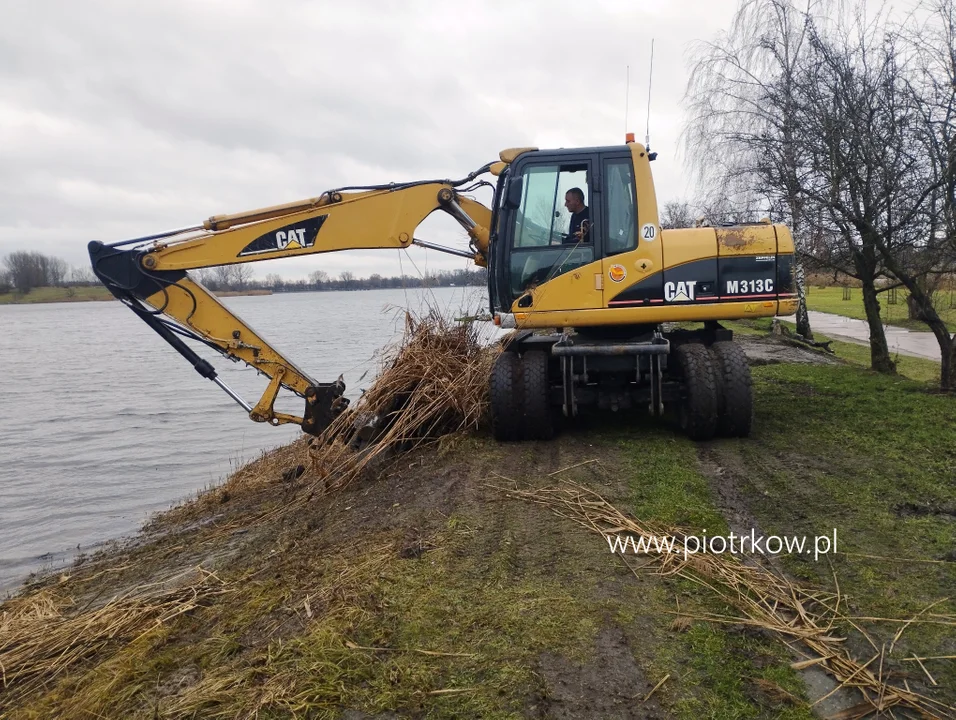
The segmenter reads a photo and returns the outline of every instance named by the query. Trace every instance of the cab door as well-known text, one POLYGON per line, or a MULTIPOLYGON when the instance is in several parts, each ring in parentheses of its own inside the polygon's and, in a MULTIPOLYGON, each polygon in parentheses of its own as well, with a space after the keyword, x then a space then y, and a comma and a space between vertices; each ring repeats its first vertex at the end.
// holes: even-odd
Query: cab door
POLYGON ((601 249, 598 241, 603 220, 601 211, 598 173, 600 168, 597 153, 574 151, 556 151, 550 153, 534 152, 520 157, 509 169, 509 178, 500 214, 495 274, 498 300, 503 308, 534 312, 603 308, 601 249), (570 232, 571 214, 566 206, 568 194, 582 198, 590 217, 584 236, 572 236, 570 232))
POLYGON ((604 248, 602 271, 604 307, 617 308, 649 306, 663 303, 663 262, 655 196, 646 154, 641 146, 631 145, 625 150, 603 155, 601 159, 602 188, 603 234, 598 243, 604 248))

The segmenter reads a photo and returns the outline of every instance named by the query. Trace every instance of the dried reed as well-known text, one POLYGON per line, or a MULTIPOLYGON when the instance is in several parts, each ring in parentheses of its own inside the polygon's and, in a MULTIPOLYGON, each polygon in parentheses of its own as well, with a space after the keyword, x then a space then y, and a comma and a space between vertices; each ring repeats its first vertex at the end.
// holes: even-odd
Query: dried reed
MULTIPOLYGON (((842 720, 856 720, 877 713, 890 713, 895 708, 917 712, 921 717, 956 717, 956 708, 904 687, 889 684, 885 665, 892 645, 873 646, 876 654, 863 664, 851 657, 843 644, 845 638, 837 636, 836 623, 845 622, 856 627, 857 618, 848 617, 840 609, 844 602, 837 582, 835 592, 820 592, 796 586, 764 564, 745 565, 734 555, 688 554, 685 560, 683 540, 688 535, 685 531, 658 523, 641 522, 621 512, 597 493, 572 482, 565 482, 559 487, 522 488, 513 480, 498 475, 510 485, 492 485, 507 495, 546 506, 553 512, 603 536, 626 534, 652 542, 653 538, 672 537, 677 539, 675 553, 654 553, 639 568, 665 575, 679 576, 707 588, 728 605, 736 609, 739 615, 706 614, 694 618, 712 622, 750 625, 773 632, 794 650, 800 648, 809 659, 795 666, 817 665, 839 682, 836 690, 814 702, 819 703, 842 688, 856 688, 865 701, 839 714, 842 720)), ((950 615, 925 621, 951 625, 950 615)), ((914 619, 899 621, 902 626, 893 643, 914 619)), ((635 574, 637 570, 621 556, 635 574)))
POLYGON ((198 570, 199 580, 185 585, 183 573, 165 582, 142 587, 130 594, 113 598, 97 609, 77 609, 71 599, 59 596, 48 590, 5 602, 0 619, 0 717, 4 708, 13 707, 21 700, 47 686, 65 671, 113 646, 128 645, 151 631, 164 627, 179 615, 189 612, 217 596, 233 591, 223 585, 214 574, 198 570))
POLYGON ((351 483, 367 469, 377 466, 397 452, 407 451, 438 441, 442 436, 477 428, 487 405, 487 381, 496 350, 481 345, 475 326, 469 323, 458 324, 433 312, 419 319, 407 314, 404 338, 384 354, 384 369, 352 410, 339 416, 322 437, 313 443, 311 451, 314 472, 327 489, 339 489, 351 483))

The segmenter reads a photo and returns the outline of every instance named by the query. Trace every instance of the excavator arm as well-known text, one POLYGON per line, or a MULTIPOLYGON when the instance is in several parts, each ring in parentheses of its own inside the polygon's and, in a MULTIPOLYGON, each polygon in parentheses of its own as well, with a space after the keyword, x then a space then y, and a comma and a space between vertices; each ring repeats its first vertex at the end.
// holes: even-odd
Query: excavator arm
POLYGON ((215 382, 249 413, 252 420, 274 424, 297 423, 308 433, 319 435, 346 405, 343 380, 322 384, 288 360, 188 274, 188 270, 351 249, 407 248, 414 244, 470 258, 481 267, 487 264, 491 210, 463 193, 477 186, 459 189, 490 169, 487 165, 460 181, 429 181, 334 190, 309 200, 232 215, 214 216, 200 225, 109 245, 94 241, 88 247, 94 272, 107 288, 188 360, 201 375, 215 382), (213 366, 184 341, 184 337, 203 343, 235 361, 243 361, 270 378, 269 386, 252 407, 219 378, 213 366), (470 234, 470 251, 445 248, 415 238, 414 233, 422 221, 437 209, 450 214, 470 234), (303 417, 275 412, 274 403, 282 386, 306 399, 303 417))

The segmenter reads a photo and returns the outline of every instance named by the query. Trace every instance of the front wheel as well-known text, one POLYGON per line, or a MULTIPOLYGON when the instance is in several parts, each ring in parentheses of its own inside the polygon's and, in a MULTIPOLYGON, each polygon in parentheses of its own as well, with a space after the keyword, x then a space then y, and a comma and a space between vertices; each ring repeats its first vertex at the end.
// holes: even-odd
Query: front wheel
POLYGON ((542 351, 528 351, 522 357, 521 362, 523 393, 524 416, 525 420, 524 433, 525 438, 531 440, 548 440, 553 437, 554 429, 552 410, 550 403, 549 362, 549 354, 542 351))
POLYGON ((504 351, 500 354, 493 365, 490 380, 490 397, 492 432, 497 441, 521 441, 523 417, 520 400, 521 380, 521 365, 517 353, 504 351))

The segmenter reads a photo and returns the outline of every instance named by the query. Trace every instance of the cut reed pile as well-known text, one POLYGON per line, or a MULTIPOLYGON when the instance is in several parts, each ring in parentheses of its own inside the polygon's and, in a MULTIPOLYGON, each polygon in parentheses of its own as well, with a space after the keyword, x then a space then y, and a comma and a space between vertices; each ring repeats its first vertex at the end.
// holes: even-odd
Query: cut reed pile
POLYGON ((0 615, 0 718, 5 708, 14 707, 23 699, 46 688, 62 674, 111 647, 129 645, 151 631, 165 626, 175 618, 234 590, 227 587, 211 573, 197 569, 162 582, 142 587, 127 595, 113 598, 98 608, 77 607, 72 599, 46 590, 3 603, 0 615))
MULTIPOLYGON (((835 592, 816 591, 796 586, 764 564, 745 565, 734 555, 684 554, 684 542, 690 533, 679 528, 637 520, 621 512, 597 493, 572 482, 550 487, 523 488, 509 478, 497 476, 510 484, 492 486, 510 496, 546 506, 555 513, 603 536, 630 535, 636 540, 642 538, 653 548, 653 538, 676 538, 675 553, 651 553, 638 568, 623 555, 619 556, 636 575, 638 570, 685 578, 710 590, 727 605, 739 611, 739 615, 708 614, 689 619, 753 626, 772 632, 804 659, 793 664, 795 670, 817 665, 837 680, 838 688, 813 703, 818 704, 844 687, 855 688, 865 698, 863 702, 840 713, 839 720, 858 720, 876 714, 881 717, 895 717, 893 710, 929 718, 956 718, 956 708, 912 690, 905 679, 902 687, 889 682, 889 661, 893 650, 906 628, 915 622, 929 622, 951 630, 956 624, 956 616, 927 613, 928 607, 914 618, 896 621, 900 626, 891 643, 878 645, 859 623, 864 618, 853 618, 843 611, 844 602, 834 573, 835 592), (870 643, 875 654, 867 661, 861 662, 851 657, 837 628, 838 623, 853 626, 870 643)), ((688 620, 687 614, 679 613, 677 621, 688 620)))
POLYGON ((384 354, 384 368, 373 384, 361 397, 354 408, 339 416, 321 437, 312 443, 311 456, 315 476, 329 490, 345 487, 367 470, 378 466, 396 453, 408 451, 438 441, 444 436, 478 428, 486 409, 488 378, 497 350, 481 344, 476 326, 470 323, 457 324, 431 312, 421 319, 407 313, 404 338, 384 354))

